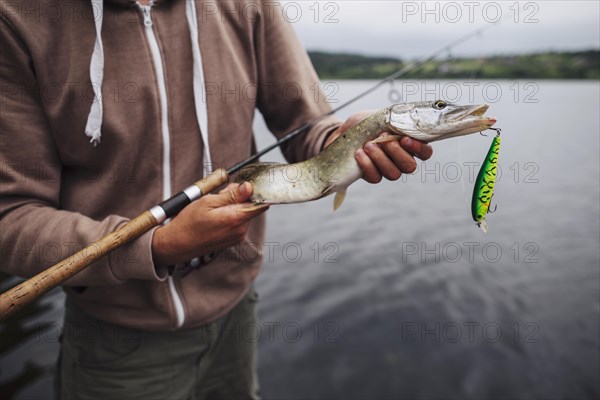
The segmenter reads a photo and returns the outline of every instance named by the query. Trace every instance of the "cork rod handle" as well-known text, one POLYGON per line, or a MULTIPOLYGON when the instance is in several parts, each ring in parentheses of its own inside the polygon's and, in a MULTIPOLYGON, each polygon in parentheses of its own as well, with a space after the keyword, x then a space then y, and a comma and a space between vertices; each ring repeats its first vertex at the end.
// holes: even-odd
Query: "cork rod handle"
MULTIPOLYGON (((150 211, 145 211, 140 215, 119 228, 81 250, 0 295, 0 320, 3 320, 34 300, 67 280, 83 270, 103 256, 125 244, 139 237, 161 223, 150 211)), ((228 173, 224 170, 220 169, 205 178, 194 183, 200 190, 202 194, 208 194, 228 181, 228 173)), ((171 218, 174 215, 166 215, 171 218)))

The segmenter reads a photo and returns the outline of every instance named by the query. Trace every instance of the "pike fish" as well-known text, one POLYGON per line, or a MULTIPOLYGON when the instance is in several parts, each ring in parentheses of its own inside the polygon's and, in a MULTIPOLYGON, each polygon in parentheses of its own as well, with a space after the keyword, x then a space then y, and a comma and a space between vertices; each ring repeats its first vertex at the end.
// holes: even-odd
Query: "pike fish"
POLYGON ((347 187, 362 177, 362 172, 354 156, 355 152, 369 141, 380 143, 397 140, 405 136, 427 143, 484 131, 495 124, 496 119, 484 116, 489 105, 456 105, 440 100, 431 102, 415 102, 392 105, 376 112, 347 130, 318 155, 303 162, 291 164, 267 163, 255 163, 243 168, 237 177, 237 182, 248 181, 253 185, 253 193, 250 200, 256 204, 282 204, 312 201, 335 193, 334 211, 343 203, 347 187), (378 137, 385 130, 391 134, 386 137, 378 137))

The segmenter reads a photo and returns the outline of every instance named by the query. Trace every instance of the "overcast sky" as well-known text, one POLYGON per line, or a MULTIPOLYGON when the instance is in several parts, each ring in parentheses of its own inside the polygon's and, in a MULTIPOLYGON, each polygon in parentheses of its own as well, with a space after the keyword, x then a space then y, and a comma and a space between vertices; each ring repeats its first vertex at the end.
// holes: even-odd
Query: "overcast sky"
POLYGON ((500 23, 452 51, 453 55, 478 56, 494 54, 507 54, 549 50, 574 50, 600 47, 600 9, 598 0, 582 1, 555 0, 551 1, 407 1, 340 0, 332 1, 297 0, 282 2, 281 11, 292 24, 301 40, 307 49, 389 56, 412 59, 427 55, 463 35, 501 20, 500 23))

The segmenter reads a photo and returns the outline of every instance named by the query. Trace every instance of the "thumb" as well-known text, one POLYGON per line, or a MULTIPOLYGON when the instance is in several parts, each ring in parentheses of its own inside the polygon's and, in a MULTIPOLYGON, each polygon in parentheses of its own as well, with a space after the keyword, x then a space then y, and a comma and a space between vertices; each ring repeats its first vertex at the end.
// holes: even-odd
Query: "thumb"
POLYGON ((224 206, 234 204, 243 203, 247 201, 250 197, 252 193, 252 185, 248 182, 243 182, 242 184, 236 185, 230 185, 225 189, 215 196, 213 199, 216 206, 224 206))

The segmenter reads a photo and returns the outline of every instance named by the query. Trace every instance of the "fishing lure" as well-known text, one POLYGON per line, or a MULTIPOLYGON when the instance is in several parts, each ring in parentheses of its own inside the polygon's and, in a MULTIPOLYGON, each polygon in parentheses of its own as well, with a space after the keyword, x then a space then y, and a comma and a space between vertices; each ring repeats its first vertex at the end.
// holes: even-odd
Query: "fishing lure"
POLYGON ((501 142, 500 135, 501 129, 491 128, 489 129, 494 130, 498 133, 494 138, 484 161, 476 179, 472 200, 471 210, 473 219, 482 230, 487 234, 488 226, 485 217, 487 213, 494 212, 490 210, 491 200, 493 196, 497 173, 498 156, 501 142))

